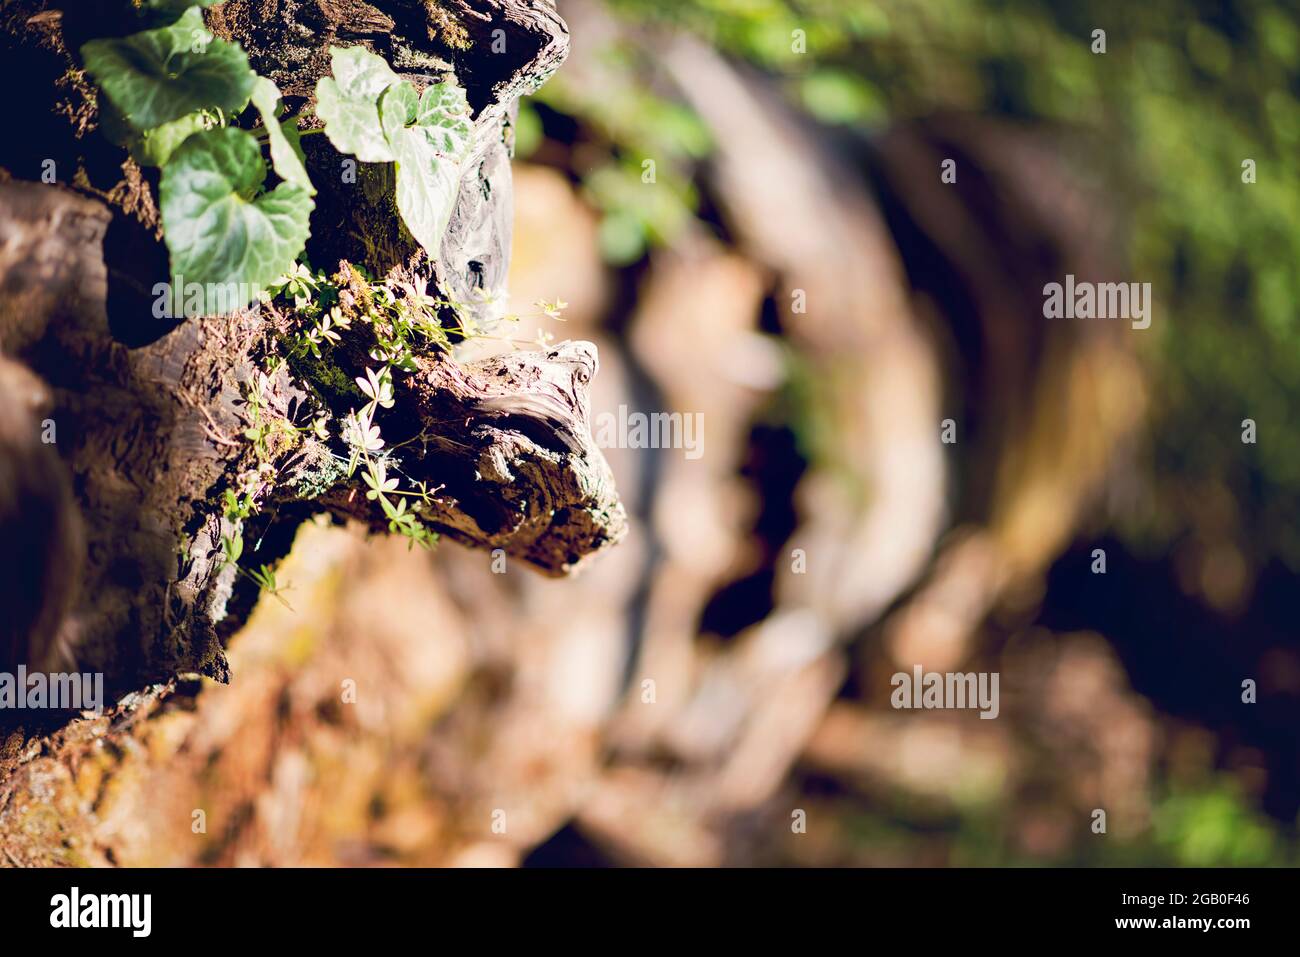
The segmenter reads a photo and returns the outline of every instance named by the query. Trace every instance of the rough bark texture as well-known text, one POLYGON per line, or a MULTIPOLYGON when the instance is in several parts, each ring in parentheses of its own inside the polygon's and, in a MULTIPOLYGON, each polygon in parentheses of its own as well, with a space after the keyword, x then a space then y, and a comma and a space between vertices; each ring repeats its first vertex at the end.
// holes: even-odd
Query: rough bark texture
MULTIPOLYGON (((153 319, 149 289, 167 274, 157 215, 157 170, 143 170, 97 131, 95 99, 74 53, 85 39, 133 29, 116 6, 16 1, 0 10, 0 57, 9 88, 26 90, 19 112, 31 133, 0 146, 0 350, 33 371, 32 401, 16 408, 0 432, 6 459, 37 476, 51 470, 54 449, 70 474, 75 501, 59 495, 61 479, 43 483, 59 506, 60 578, 74 584, 84 526, 84 569, 74 598, 53 595, 27 616, 35 624, 0 638, 0 667, 67 665, 103 673, 114 694, 190 672, 228 681, 225 642, 260 598, 257 585, 221 559, 221 537, 235 532, 221 499, 248 470, 263 466, 257 510, 241 530, 256 565, 281 559, 302 520, 321 511, 383 530, 387 524, 358 479, 337 468, 340 426, 349 402, 291 363, 282 363, 266 385, 263 416, 301 427, 308 412, 329 417, 331 438, 280 442, 260 461, 242 434, 249 424, 248 389, 267 359, 283 350, 278 334, 294 318, 270 307, 180 323, 153 319), (57 442, 38 447, 29 439, 46 419, 56 425, 57 442), (37 184, 46 158, 55 160, 56 185, 37 184)), ((307 253, 315 264, 337 266, 341 283, 356 280, 350 264, 436 289, 447 300, 470 303, 487 325, 502 295, 509 254, 511 113, 518 95, 539 85, 566 55, 567 31, 546 0, 475 2, 234 0, 207 12, 211 29, 244 45, 255 69, 275 80, 295 112, 309 105, 316 80, 329 69, 329 46, 365 44, 419 86, 453 73, 466 88, 475 113, 476 145, 439 258, 429 261, 392 210, 390 169, 360 164, 356 184, 339 177, 340 157, 321 136, 303 141, 319 196, 307 253), (507 54, 490 52, 494 30, 502 30, 507 54)), ((597 365, 594 346, 568 342, 550 350, 462 364, 442 352, 418 357, 419 372, 395 376, 395 407, 385 413, 385 437, 409 440, 403 470, 438 491, 427 524, 461 542, 514 555, 546 574, 561 575, 623 534, 624 518, 605 460, 590 438, 586 392, 597 365)), ((6 566, 50 560, 10 531, 32 502, 0 496, 0 557, 6 566)), ((364 345, 345 345, 332 360, 335 381, 350 382, 366 362, 364 345)), ((41 572, 5 583, 6 604, 32 599, 41 572)))

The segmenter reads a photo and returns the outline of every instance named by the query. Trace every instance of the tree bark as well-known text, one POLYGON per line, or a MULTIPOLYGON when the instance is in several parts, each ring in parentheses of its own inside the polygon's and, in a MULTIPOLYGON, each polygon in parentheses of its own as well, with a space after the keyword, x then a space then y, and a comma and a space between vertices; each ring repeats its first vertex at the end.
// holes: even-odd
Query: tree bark
MULTIPOLYGON (((165 323, 152 317, 149 289, 168 275, 157 210, 157 171, 142 168, 99 133, 95 97, 75 52, 86 39, 132 30, 123 4, 72 5, 22 0, 0 12, 0 61, 10 89, 23 88, 22 133, 0 146, 0 345, 14 374, 0 377, 12 418, 0 431, 5 454, 24 475, 0 475, 14 489, 44 486, 49 529, 32 555, 32 536, 12 535, 36 500, 0 489, 0 557, 4 566, 33 565, 58 588, 32 589, 29 575, 4 582, 5 605, 32 605, 0 644, 0 665, 101 671, 113 695, 189 673, 230 680, 224 645, 259 600, 259 587, 222 558, 221 539, 240 530, 223 512, 222 496, 261 465, 256 510, 241 530, 255 564, 273 565, 288 551, 300 522, 321 512, 383 531, 388 524, 356 475, 349 478, 337 467, 348 400, 314 380, 312 370, 283 361, 262 387, 260 369, 283 350, 280 335, 293 316, 266 306, 225 316, 165 323), (291 427, 324 413, 331 438, 279 443, 259 462, 248 439, 250 387, 261 390, 264 416, 291 427), (43 422, 55 426, 53 445, 35 441, 43 422), (36 183, 51 160, 57 183, 36 183), (28 382, 29 402, 14 393, 28 382)), ((429 286, 441 299, 472 304, 481 325, 493 323, 509 259, 512 116, 517 97, 541 84, 567 53, 568 31, 547 0, 375 0, 233 0, 206 12, 210 29, 245 46, 254 69, 277 82, 290 108, 308 121, 315 82, 329 70, 329 46, 364 44, 419 87, 453 74, 465 88, 475 116, 476 144, 439 257, 426 257, 391 210, 391 169, 362 163, 352 184, 338 174, 341 158, 321 136, 303 141, 318 196, 307 255, 332 271, 345 290, 362 264, 373 274, 429 286)), ((503 550, 548 575, 566 575, 587 556, 622 538, 625 517, 603 457, 590 438, 587 388, 597 369, 595 347, 576 342, 466 364, 440 352, 417 356, 418 372, 394 375, 395 407, 385 412, 385 437, 406 440, 403 471, 436 491, 427 522, 433 529, 469 546, 503 550)), ((330 358, 343 383, 364 372, 365 347, 345 343, 330 358)))

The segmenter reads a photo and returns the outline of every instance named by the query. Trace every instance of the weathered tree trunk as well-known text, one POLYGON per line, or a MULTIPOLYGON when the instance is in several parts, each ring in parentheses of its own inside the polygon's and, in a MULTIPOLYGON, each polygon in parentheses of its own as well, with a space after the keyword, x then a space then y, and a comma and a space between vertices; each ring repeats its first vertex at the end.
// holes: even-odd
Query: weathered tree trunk
MULTIPOLYGON (((321 369, 282 362, 263 385, 260 369, 283 349, 278 334, 292 317, 268 306, 218 318, 173 322, 152 318, 150 288, 168 275, 159 228, 156 170, 143 169, 99 132, 96 101, 75 52, 86 39, 129 31, 124 2, 88 5, 22 0, 0 10, 0 63, 10 90, 24 90, 17 112, 23 133, 0 144, 0 350, 0 388, 9 410, 0 428, 0 565, 34 570, 0 584, 10 622, 0 634, 0 671, 21 663, 103 672, 114 695, 190 672, 228 681, 224 644, 258 602, 259 587, 222 558, 221 539, 239 525, 223 513, 222 496, 261 465, 256 510, 241 530, 256 563, 272 565, 288 551, 299 523, 319 512, 384 530, 388 524, 360 481, 337 466, 348 400, 323 384, 321 369), (262 417, 297 426, 322 413, 330 423, 328 441, 307 435, 274 445, 260 462, 247 439, 249 389, 261 389, 262 417), (36 182, 47 167, 57 172, 53 186, 36 182), (53 426, 54 444, 39 441, 43 423, 53 426)), ((353 184, 339 175, 340 158, 320 136, 303 141, 318 195, 307 252, 313 263, 337 268, 346 312, 353 265, 435 289, 448 301, 474 303, 483 325, 503 292, 509 253, 511 115, 518 96, 538 86, 566 56, 568 32, 548 0, 313 0, 232 0, 207 12, 210 29, 245 46, 255 70, 276 80, 290 108, 309 122, 314 83, 329 69, 329 46, 366 45, 419 87, 451 74, 466 88, 475 117, 476 144, 439 257, 430 261, 393 214, 389 167, 361 165, 353 184)), ((607 466, 589 435, 587 389, 598 365, 593 345, 566 342, 553 349, 462 363, 441 352, 417 357, 418 372, 394 375, 395 407, 386 413, 386 437, 407 442, 403 471, 436 491, 427 521, 432 528, 470 546, 503 550, 547 574, 560 575, 622 535, 625 521, 607 466)), ((329 376, 346 383, 363 372, 366 348, 345 343, 330 358, 329 376)))

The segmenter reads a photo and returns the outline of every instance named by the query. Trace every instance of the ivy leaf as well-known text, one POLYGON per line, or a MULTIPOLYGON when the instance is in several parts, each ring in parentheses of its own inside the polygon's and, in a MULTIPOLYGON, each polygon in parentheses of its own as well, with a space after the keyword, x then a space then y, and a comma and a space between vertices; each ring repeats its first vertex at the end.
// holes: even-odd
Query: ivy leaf
POLYGON ((280 128, 289 147, 298 161, 306 169, 306 158, 301 146, 299 129, 295 118, 291 117, 280 123, 280 128))
POLYGON ((331 67, 333 76, 322 77, 316 84, 316 113, 325 123, 326 135, 340 152, 353 155, 363 162, 390 162, 395 158, 385 138, 379 114, 378 103, 381 93, 400 80, 383 58, 360 47, 346 48, 331 47, 331 67))
POLYGON ((136 141, 131 144, 131 152, 142 165, 151 166, 163 166, 175 150, 192 134, 211 128, 215 122, 211 114, 200 110, 141 133, 136 141))
POLYGON ((214 37, 206 29, 199 6, 191 6, 173 25, 116 38, 91 40, 82 46, 81 53, 86 69, 114 105, 136 130, 149 130, 203 108, 215 108, 234 115, 247 104, 254 77, 243 49, 214 37))
POLYGON ((113 143, 128 148, 132 156, 143 166, 162 166, 174 150, 192 133, 212 128, 220 123, 219 115, 211 111, 196 111, 157 127, 142 132, 132 127, 110 101, 106 99, 100 105, 100 124, 102 132, 113 143))
POLYGON ((184 295, 188 314, 192 284, 203 284, 202 314, 223 313, 247 304, 262 290, 291 269, 309 234, 308 220, 315 203, 304 188, 287 180, 268 193, 258 194, 267 173, 256 139, 248 132, 232 127, 192 134, 172 155, 162 174, 161 210, 174 284, 184 295))
POLYGON ((300 148, 296 145, 297 135, 296 125, 293 125, 294 142, 289 141, 285 129, 276 120, 280 93, 274 82, 267 78, 259 76, 254 83, 251 99, 258 112, 267 131, 273 167, 282 180, 300 186, 310 195, 315 195, 316 191, 310 180, 303 161, 300 148))
POLYGON ((365 162, 397 162, 396 202, 406 228, 431 256, 436 257, 457 196, 462 168, 471 146, 473 128, 464 91, 453 82, 430 85, 421 96, 412 85, 400 79, 382 58, 363 48, 331 48, 333 77, 322 77, 316 86, 317 112, 334 147, 365 162))
POLYGON ((397 164, 396 201, 405 225, 430 256, 436 257, 457 197, 463 163, 471 146, 472 126, 464 91, 453 83, 431 84, 419 98, 410 84, 401 82, 390 87, 380 98, 380 112, 385 134, 397 164))
POLYGON ((441 153, 449 155, 459 155, 462 160, 467 152, 472 133, 472 124, 468 102, 464 90, 454 82, 445 82, 428 86, 420 98, 416 123, 423 130, 430 144, 441 153))

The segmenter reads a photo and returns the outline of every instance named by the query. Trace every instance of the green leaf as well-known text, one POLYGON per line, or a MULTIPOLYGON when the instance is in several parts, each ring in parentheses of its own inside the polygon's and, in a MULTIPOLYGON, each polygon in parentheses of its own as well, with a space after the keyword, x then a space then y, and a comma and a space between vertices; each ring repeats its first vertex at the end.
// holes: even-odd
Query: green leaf
POLYGON ((126 119, 110 100, 106 98, 99 104, 99 127, 108 140, 119 146, 128 147, 139 140, 140 134, 128 123, 126 119))
POLYGON ((191 6, 173 25, 118 38, 90 40, 80 48, 85 67, 107 96, 132 126, 141 131, 155 128, 200 109, 213 108, 234 114, 247 104, 254 77, 245 54, 239 46, 214 37, 206 30, 199 7, 191 6))
POLYGON ((403 220, 410 232, 431 256, 436 257, 457 197, 463 163, 471 147, 472 127, 464 91, 453 83, 432 84, 419 98, 409 83, 401 82, 386 90, 380 100, 380 112, 385 134, 397 164, 396 201, 403 220))
POLYGON ((464 91, 453 82, 431 85, 422 95, 395 74, 382 58, 360 48, 331 48, 333 77, 324 77, 317 83, 317 114, 326 122, 325 131, 336 148, 366 162, 397 162, 396 203, 408 230, 430 255, 436 257, 457 196, 463 164, 471 148, 473 127, 464 91))
POLYGON ((219 123, 217 113, 209 111, 197 111, 149 130, 141 132, 130 125, 109 99, 105 99, 100 105, 100 125, 105 136, 115 144, 128 148, 132 156, 143 166, 162 166, 173 151, 192 133, 211 128, 219 123))
POLYGON ((365 162, 389 162, 395 159, 384 135, 378 108, 379 96, 390 86, 400 80, 382 58, 360 47, 346 48, 331 47, 332 77, 321 77, 316 86, 316 113, 325 123, 326 134, 336 148, 365 162))
POLYGON ((264 77, 258 76, 251 95, 252 103, 257 109, 267 130, 273 167, 279 176, 285 181, 300 186, 310 195, 315 195, 316 191, 309 178, 297 140, 297 126, 291 123, 285 124, 293 130, 293 143, 288 137, 284 128, 276 121, 280 93, 274 82, 264 77))
POLYGON ((191 134, 211 128, 214 123, 212 116, 204 111, 197 111, 142 133, 130 144, 131 153, 142 165, 162 167, 171 155, 191 134))
POLYGON ((291 117, 281 122, 280 128, 290 148, 297 159, 305 168, 306 158, 301 146, 299 128, 298 130, 296 119, 291 117))
POLYGON ((203 314, 221 313, 246 304, 292 267, 309 234, 308 220, 315 203, 303 187, 286 180, 269 193, 258 194, 267 173, 256 139, 248 132, 233 128, 221 128, 191 135, 172 155, 162 174, 161 211, 173 278, 189 306, 191 283, 203 284, 203 314))

